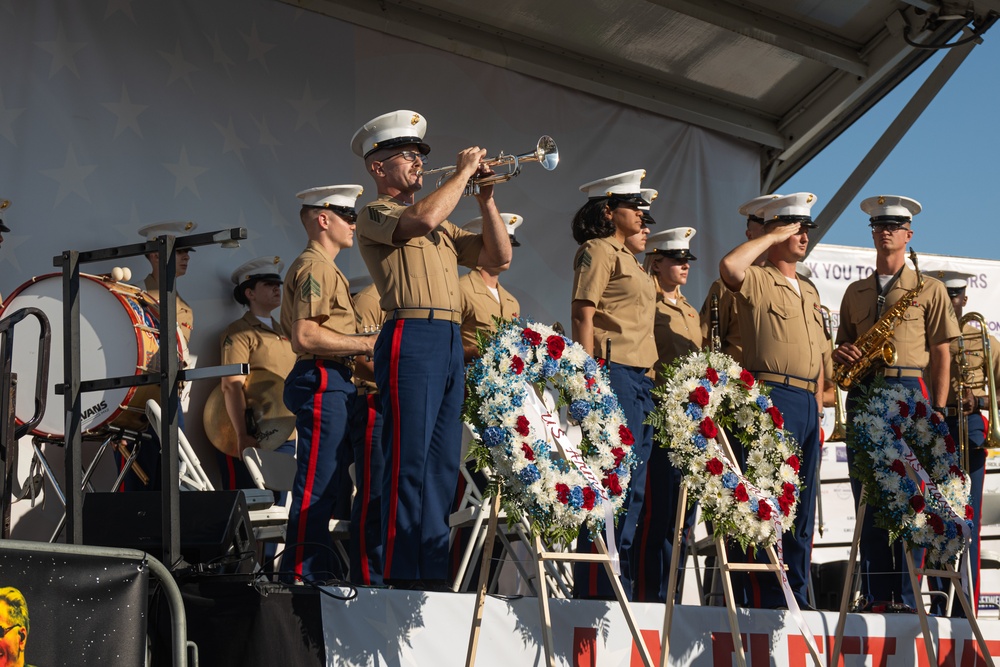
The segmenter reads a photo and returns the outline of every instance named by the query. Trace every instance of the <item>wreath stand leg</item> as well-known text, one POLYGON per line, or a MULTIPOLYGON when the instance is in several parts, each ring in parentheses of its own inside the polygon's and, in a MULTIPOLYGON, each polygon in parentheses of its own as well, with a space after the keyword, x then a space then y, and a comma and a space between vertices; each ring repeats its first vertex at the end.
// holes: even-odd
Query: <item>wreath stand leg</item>
MULTIPOLYGON (((537 591, 544 649, 547 667, 555 667, 551 618, 548 605, 548 587, 545 570, 545 561, 577 562, 581 561, 602 563, 605 567, 607 574, 641 657, 644 667, 654 667, 653 661, 628 602, 620 580, 614 573, 612 563, 603 536, 597 535, 593 541, 600 553, 594 554, 582 554, 563 552, 547 551, 538 536, 533 537, 532 547, 536 568, 537 591)), ((489 561, 497 531, 500 497, 498 492, 491 505, 487 534, 483 548, 480 575, 467 655, 466 667, 472 667, 475 662, 489 577, 489 561)))
MULTIPOLYGON (((680 558, 680 549, 675 546, 681 544, 684 525, 684 517, 687 504, 687 485, 682 483, 678 499, 677 512, 674 535, 672 544, 676 547, 672 549, 667 592, 663 631, 662 635, 660 667, 667 667, 669 658, 670 642, 670 634, 672 626, 672 618, 678 580, 677 574, 680 558)), ((742 653, 742 644, 739 649, 742 653)))
POLYGON ((857 574, 857 562, 860 540, 860 536, 867 505, 865 498, 865 492, 863 488, 861 497, 856 514, 856 523, 850 550, 850 554, 841 597, 833 651, 830 664, 838 665, 841 651, 847 614, 854 588, 854 581, 857 574))

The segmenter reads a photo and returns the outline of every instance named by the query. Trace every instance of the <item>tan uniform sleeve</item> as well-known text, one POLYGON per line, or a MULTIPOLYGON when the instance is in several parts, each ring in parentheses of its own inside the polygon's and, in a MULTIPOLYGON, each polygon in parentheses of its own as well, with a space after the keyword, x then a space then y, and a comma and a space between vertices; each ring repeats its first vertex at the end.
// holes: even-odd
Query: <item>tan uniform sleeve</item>
POLYGON ((441 231, 451 238, 454 245, 458 264, 476 270, 483 247, 483 237, 479 234, 472 233, 458 227, 449 221, 444 221, 440 227, 441 231))
POLYGON ((345 306, 340 301, 338 286, 339 278, 333 267, 316 262, 307 262, 300 265, 294 276, 286 276, 286 281, 293 280, 292 300, 289 306, 292 322, 303 319, 315 319, 321 323, 330 316, 335 305, 345 306))
POLYGON ((936 345, 955 338, 960 334, 957 318, 944 285, 939 280, 929 281, 924 290, 927 294, 924 298, 926 303, 925 312, 925 322, 928 345, 936 345))
POLYGON ((246 335, 246 331, 235 331, 231 325, 220 337, 221 352, 220 356, 222 365, 242 363, 249 363, 251 352, 250 336, 246 335))
POLYGON ((394 201, 378 200, 365 205, 359 213, 357 224, 358 236, 377 243, 391 246, 400 245, 393 242, 392 237, 401 216, 405 211, 407 207, 394 201))
POLYGON ((600 304, 611 277, 615 260, 613 248, 606 244, 587 241, 579 248, 574 258, 574 280, 572 292, 572 301, 578 300, 587 301, 595 305, 600 304))

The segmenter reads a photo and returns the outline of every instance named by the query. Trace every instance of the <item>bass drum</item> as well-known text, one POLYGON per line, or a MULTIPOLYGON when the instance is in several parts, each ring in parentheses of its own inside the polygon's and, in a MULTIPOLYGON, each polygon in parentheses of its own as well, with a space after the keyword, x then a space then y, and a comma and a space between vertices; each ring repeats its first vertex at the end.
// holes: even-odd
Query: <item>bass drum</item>
MULTIPOLYGON (((135 375, 159 369, 158 306, 154 298, 139 288, 100 276, 81 274, 79 299, 80 313, 80 329, 81 381, 135 375)), ((63 383, 63 326, 62 273, 39 276, 17 288, 5 303, 0 316, 27 307, 36 307, 48 317, 51 327, 50 371, 45 413, 32 433, 54 439, 62 439, 65 433, 63 396, 55 393, 55 385, 63 383)), ((82 431, 93 432, 109 426, 137 431, 145 430, 147 422, 144 411, 145 399, 158 397, 158 384, 139 387, 125 387, 81 394, 82 431)), ((38 360, 37 343, 40 332, 36 319, 28 318, 18 325, 13 351, 12 370, 19 377, 15 413, 18 424, 30 418, 34 411, 35 380, 38 360)), ((183 360, 182 337, 178 334, 178 352, 183 360)))

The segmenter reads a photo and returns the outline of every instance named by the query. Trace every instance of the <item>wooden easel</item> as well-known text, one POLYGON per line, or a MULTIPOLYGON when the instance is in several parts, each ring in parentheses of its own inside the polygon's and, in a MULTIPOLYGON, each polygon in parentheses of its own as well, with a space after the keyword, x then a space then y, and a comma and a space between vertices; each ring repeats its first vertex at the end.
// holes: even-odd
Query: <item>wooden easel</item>
MULTIPOLYGON (((961 576, 953 565, 941 570, 916 567, 910 548, 904 548, 905 556, 926 652, 930 664, 934 665, 938 664, 933 639, 930 632, 926 608, 920 590, 920 575, 943 577, 950 580, 962 606, 981 652, 990 667, 997 667, 988 651, 974 611, 965 590, 961 588, 961 576)), ((861 531, 867 506, 866 499, 866 489, 863 488, 861 500, 857 512, 856 523, 841 600, 833 650, 830 664, 837 666, 841 653, 847 612, 854 587, 854 579, 857 574, 857 557, 859 549, 861 531)), ((912 469, 907 465, 908 476, 918 482, 912 469)))
MULTIPOLYGON (((733 641, 734 650, 739 667, 746 667, 746 656, 743 649, 730 572, 773 572, 777 577, 782 568, 774 547, 770 546, 765 549, 771 563, 731 563, 728 559, 724 540, 717 537, 714 540, 717 552, 726 608, 733 641)), ((677 574, 679 563, 688 491, 686 482, 681 487, 677 508, 677 512, 670 567, 662 638, 660 667, 667 667, 669 658, 670 638, 674 603, 677 586, 677 574)), ((727 456, 740 474, 739 465, 724 430, 719 429, 719 439, 727 456)), ((825 666, 811 644, 807 641, 807 647, 817 667, 825 666)))
MULTIPOLYGON (((548 588, 545 570, 545 561, 580 562, 594 562, 603 564, 645 667, 654 667, 653 660, 645 643, 618 576, 614 573, 611 559, 602 536, 596 534, 594 542, 600 552, 596 554, 585 554, 549 551, 545 549, 539 537, 535 536, 531 545, 535 565, 540 616, 547 667, 555 667, 551 619, 548 604, 548 588)), ((490 510, 486 539, 482 551, 480 575, 467 655, 466 667, 472 667, 475 662, 489 577, 489 563, 497 533, 500 504, 500 493, 493 498, 490 510)))

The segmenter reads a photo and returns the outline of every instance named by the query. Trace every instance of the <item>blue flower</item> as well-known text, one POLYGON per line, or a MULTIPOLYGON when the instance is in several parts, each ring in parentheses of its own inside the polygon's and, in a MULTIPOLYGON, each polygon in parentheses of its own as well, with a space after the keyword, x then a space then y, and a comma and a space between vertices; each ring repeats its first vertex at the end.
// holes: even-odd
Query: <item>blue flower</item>
POLYGON ((953 522, 949 521, 945 526, 945 532, 946 536, 950 539, 954 539, 957 535, 957 528, 953 522))
POLYGON ((535 453, 536 457, 543 457, 548 456, 551 450, 550 446, 545 440, 538 439, 531 445, 535 453))
POLYGON ((763 411, 767 410, 768 407, 770 407, 769 401, 767 397, 763 395, 759 395, 756 399, 756 403, 760 410, 763 411))
POLYGON ((514 407, 521 407, 523 404, 524 394, 520 392, 515 392, 509 395, 511 404, 514 407))
POLYGON ((750 508, 752 512, 756 513, 759 508, 759 503, 756 497, 751 497, 749 503, 750 508))
POLYGON ((542 377, 549 378, 557 374, 559 369, 559 365, 557 361, 551 358, 546 358, 543 362, 541 370, 542 377))
POLYGON ((583 365, 583 369, 585 377, 593 377, 596 372, 598 368, 596 361, 592 357, 587 357, 583 365))
POLYGON ((607 394, 602 397, 602 405, 604 409, 605 413, 610 413, 617 409, 619 405, 617 398, 611 394, 607 394))
POLYGON ((591 411, 591 407, 586 401, 580 400, 575 400, 570 404, 569 413, 573 418, 575 420, 579 422, 588 416, 591 411))
POLYGON ((540 479, 540 472, 534 464, 529 464, 518 473, 521 480, 525 485, 529 485, 540 479))
POLYGON ((915 485, 912 480, 908 478, 903 478, 900 482, 900 486, 905 493, 911 496, 915 494, 917 490, 915 485))
POLYGON ((562 473, 566 473, 570 471, 571 467, 569 463, 566 459, 560 457, 552 459, 558 471, 562 473))
POLYGON ((575 509, 581 509, 584 500, 582 487, 576 486, 570 491, 569 504, 575 509))
POLYGON ((506 431, 498 426, 489 426, 484 431, 482 437, 484 444, 488 447, 492 448, 502 444, 505 440, 506 431))
POLYGON ((712 388, 711 384, 707 378, 703 378, 699 380, 699 385, 706 389, 707 391, 711 392, 712 388))
POLYGON ((724 387, 728 384, 729 378, 727 374, 722 372, 717 375, 719 375, 719 380, 717 384, 720 387, 724 387))
POLYGON ((728 489, 734 489, 738 485, 739 481, 737 475, 731 471, 727 471, 727 472, 723 474, 722 479, 723 486, 728 489))
POLYGON ((692 442, 701 450, 705 450, 707 446, 707 442, 706 437, 699 433, 692 438, 692 442))
POLYGON ((700 422, 703 417, 703 411, 701 407, 695 403, 691 402, 686 405, 685 409, 685 413, 691 420, 700 422))

